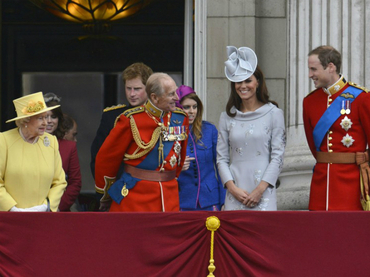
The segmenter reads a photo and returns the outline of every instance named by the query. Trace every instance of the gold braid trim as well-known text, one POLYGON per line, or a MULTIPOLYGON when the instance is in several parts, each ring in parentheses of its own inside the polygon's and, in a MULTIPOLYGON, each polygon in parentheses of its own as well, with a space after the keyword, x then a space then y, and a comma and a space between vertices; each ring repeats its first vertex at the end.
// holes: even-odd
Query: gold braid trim
POLYGON ((163 150, 164 146, 162 141, 162 137, 160 137, 160 141, 158 149, 159 153, 158 160, 158 165, 162 164, 161 163, 161 161, 164 161, 164 157, 163 150))
POLYGON ((125 154, 125 158, 130 159, 135 159, 139 158, 143 156, 153 149, 155 145, 160 137, 161 131, 161 127, 157 127, 154 131, 152 135, 151 140, 147 143, 146 143, 141 139, 140 134, 135 121, 133 117, 131 115, 130 120, 130 124, 133 136, 134 139, 136 144, 138 145, 138 149, 132 154, 125 154), (139 151, 142 150, 141 152, 139 151))

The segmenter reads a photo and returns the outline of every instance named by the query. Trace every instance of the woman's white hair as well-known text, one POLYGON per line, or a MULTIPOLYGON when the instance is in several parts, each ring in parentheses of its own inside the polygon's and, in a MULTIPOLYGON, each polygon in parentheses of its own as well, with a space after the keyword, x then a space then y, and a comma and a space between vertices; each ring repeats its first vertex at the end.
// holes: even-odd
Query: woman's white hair
POLYGON ((21 127, 25 125, 25 124, 30 122, 30 117, 24 117, 26 118, 22 118, 15 121, 15 123, 17 127, 21 127))

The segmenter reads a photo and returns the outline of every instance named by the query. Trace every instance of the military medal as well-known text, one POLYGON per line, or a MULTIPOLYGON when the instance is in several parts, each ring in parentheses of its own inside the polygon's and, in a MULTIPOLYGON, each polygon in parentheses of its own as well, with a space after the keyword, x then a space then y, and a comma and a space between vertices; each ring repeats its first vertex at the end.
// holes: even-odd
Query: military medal
POLYGON ((161 118, 161 123, 160 128, 161 126, 161 132, 163 141, 171 141, 170 136, 170 131, 169 133, 170 126, 169 128, 170 123, 170 119, 171 115, 169 112, 167 116, 168 118, 168 122, 167 127, 163 121, 163 118, 161 118))
POLYGON ((347 102, 346 105, 347 103, 346 107, 347 105, 346 112, 347 115, 351 113, 351 112, 350 106, 351 104, 349 100, 345 101, 347 102))
POLYGON ((352 144, 353 146, 353 142, 355 141, 349 134, 345 134, 347 135, 343 137, 341 141, 343 145, 347 147, 348 149, 352 144))
POLYGON ((168 141, 181 141, 187 139, 185 126, 172 126, 168 128, 168 131, 167 131, 165 140, 168 141))
POLYGON ((161 130, 163 140, 165 141, 169 141, 170 138, 169 133, 167 130, 167 127, 166 129, 164 125, 164 129, 162 126, 162 132, 161 130))
POLYGON ((353 123, 352 123, 351 119, 349 119, 346 115, 341 121, 340 125, 341 125, 342 128, 346 131, 348 131, 351 127, 353 123))
POLYGON ((343 116, 346 112, 346 110, 344 108, 344 100, 342 100, 342 108, 340 112, 343 116))
POLYGON ((181 144, 177 141, 176 140, 174 148, 174 152, 178 155, 180 154, 181 150, 181 144))
POLYGON ((176 165, 177 161, 177 159, 175 155, 173 155, 170 159, 170 164, 172 168, 176 165))

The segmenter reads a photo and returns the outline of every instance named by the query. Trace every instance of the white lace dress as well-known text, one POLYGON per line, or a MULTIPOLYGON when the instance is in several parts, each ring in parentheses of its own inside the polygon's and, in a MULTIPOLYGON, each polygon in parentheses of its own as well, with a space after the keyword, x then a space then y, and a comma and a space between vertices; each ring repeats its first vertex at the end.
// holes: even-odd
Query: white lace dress
POLYGON ((242 113, 234 107, 230 110, 237 115, 233 118, 229 117, 225 112, 221 113, 219 124, 219 134, 217 148, 217 163, 220 176, 223 184, 230 180, 234 180, 236 185, 249 193, 263 180, 270 184, 266 190, 257 206, 253 208, 249 208, 238 201, 227 190, 225 202, 225 210, 261 210, 272 211, 277 209, 276 190, 275 185, 282 168, 286 141, 285 129, 283 111, 269 102, 253 112, 242 113))

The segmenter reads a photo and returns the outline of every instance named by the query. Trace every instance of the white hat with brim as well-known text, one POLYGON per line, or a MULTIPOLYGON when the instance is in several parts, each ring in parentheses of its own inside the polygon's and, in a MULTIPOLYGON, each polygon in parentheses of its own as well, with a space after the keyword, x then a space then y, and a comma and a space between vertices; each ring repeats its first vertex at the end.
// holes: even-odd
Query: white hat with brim
POLYGON ((44 100, 43 94, 42 92, 39 92, 31 94, 15 99, 13 101, 17 115, 17 117, 6 121, 6 123, 10 122, 24 118, 29 117, 40 114, 53 109, 60 107, 60 105, 53 106, 51 107, 47 107, 44 100))
POLYGON ((233 46, 227 46, 227 51, 228 59, 225 63, 225 74, 228 80, 232 82, 241 82, 249 78, 255 72, 257 65, 258 60, 256 55, 254 51, 247 47, 243 47, 237 48, 233 46))

